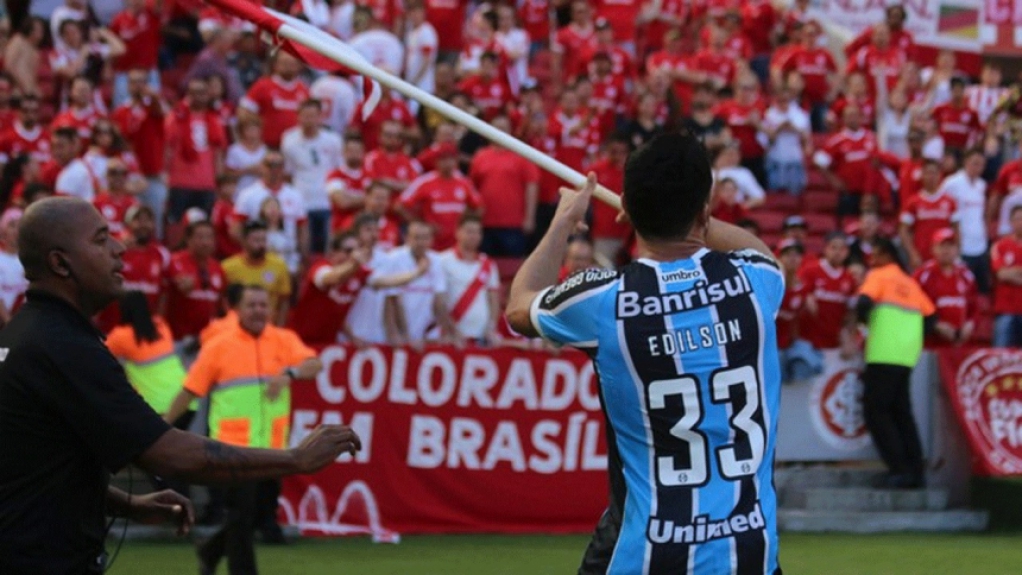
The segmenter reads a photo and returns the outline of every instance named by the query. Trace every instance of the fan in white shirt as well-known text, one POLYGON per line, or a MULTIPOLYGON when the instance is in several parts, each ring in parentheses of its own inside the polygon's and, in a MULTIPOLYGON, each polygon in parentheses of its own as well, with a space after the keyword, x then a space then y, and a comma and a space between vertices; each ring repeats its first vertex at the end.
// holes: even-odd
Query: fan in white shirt
POLYGON ((275 197, 279 203, 283 222, 283 231, 295 240, 300 256, 308 256, 310 246, 309 230, 307 225, 308 215, 301 192, 286 182, 284 176, 284 159, 280 152, 270 150, 263 159, 264 175, 262 179, 244 189, 240 190, 234 206, 235 213, 238 217, 238 226, 246 220, 259 220, 264 201, 270 197, 275 197))
POLYGON ((986 160, 982 152, 978 150, 969 151, 963 160, 963 168, 945 179, 941 185, 940 191, 948 193, 957 203, 959 228, 961 235, 961 253, 963 257, 977 257, 985 255, 988 246, 987 227, 986 223, 987 201, 986 193, 987 183, 981 176, 986 164, 986 160))
POLYGON ((439 263, 445 274, 448 288, 448 301, 451 320, 461 337, 493 344, 500 340, 497 330, 500 313, 499 297, 500 283, 499 274, 495 262, 479 251, 483 236, 482 220, 474 216, 467 216, 462 218, 455 233, 456 246, 439 254, 439 263))
POLYGON ((262 172, 262 162, 269 148, 263 143, 261 121, 257 118, 247 118, 238 122, 238 141, 230 145, 227 150, 224 161, 224 165, 228 173, 238 178, 237 189, 242 190, 258 182, 262 172))
MULTIPOLYGON (((407 50, 405 58, 404 75, 405 80, 427 92, 432 93, 435 87, 435 71, 439 46, 438 35, 433 25, 426 21, 426 13, 424 5, 420 3, 410 5, 407 13, 408 31, 405 36, 405 45, 407 50)), ((409 107, 414 115, 418 112, 419 102, 409 101, 409 107)))
POLYGON ((738 201, 748 209, 758 206, 765 201, 765 191, 750 170, 740 165, 741 155, 737 141, 731 141, 718 154, 714 161, 712 174, 715 182, 725 179, 731 179, 737 184, 739 193, 738 201))
POLYGON ((310 211, 319 210, 330 211, 330 201, 326 189, 327 175, 341 166, 342 152, 342 140, 339 134, 320 126, 322 107, 318 100, 308 100, 300 105, 298 112, 298 124, 283 133, 281 145, 281 150, 286 162, 286 171, 291 177, 292 185, 302 193, 306 209, 310 211))
POLYGON ((74 128, 59 128, 53 132, 51 139, 51 154, 56 163, 62 167, 57 176, 54 191, 59 194, 78 197, 89 202, 93 201, 97 192, 96 187, 96 180, 86 163, 77 157, 79 146, 79 136, 74 128))
POLYGON ((398 37, 387 31, 374 19, 371 9, 359 5, 355 10, 353 17, 353 29, 355 33, 349 42, 350 46, 358 52, 373 65, 395 74, 400 74, 404 63, 404 46, 398 37))
POLYGON ((323 124, 338 134, 344 134, 352 118, 360 99, 352 82, 345 78, 332 74, 326 74, 314 81, 310 87, 310 96, 320 101, 323 109, 322 118, 323 124))
POLYGON ((0 218, 0 274, 0 322, 5 323, 10 319, 10 313, 14 304, 20 295, 24 293, 28 286, 23 267, 18 257, 18 226, 23 212, 17 208, 8 208, 0 218))
POLYGON ((421 346, 423 342, 432 337, 431 332, 438 326, 442 340, 458 340, 458 334, 451 322, 446 301, 447 284, 445 275, 439 263, 437 254, 429 249, 433 241, 434 232, 430 225, 420 221, 412 221, 408 227, 405 245, 390 252, 379 269, 374 270, 368 281, 372 282, 379 277, 393 276, 415 270, 422 258, 429 258, 430 262, 428 271, 403 287, 387 290, 384 308, 384 322, 388 342, 392 345, 404 345, 421 346))

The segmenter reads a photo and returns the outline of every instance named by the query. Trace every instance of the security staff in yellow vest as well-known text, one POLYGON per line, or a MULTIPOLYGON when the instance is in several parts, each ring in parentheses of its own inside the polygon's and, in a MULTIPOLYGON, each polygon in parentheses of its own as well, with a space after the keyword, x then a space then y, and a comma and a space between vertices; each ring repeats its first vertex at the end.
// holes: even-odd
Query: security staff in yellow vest
MULTIPOLYGON (((290 416, 290 385, 294 380, 314 378, 322 367, 314 351, 303 343, 294 332, 270 324, 270 298, 264 287, 246 286, 237 305, 238 323, 203 345, 185 380, 184 387, 165 417, 170 422, 196 397, 210 396, 209 426, 211 438, 233 445, 278 449, 287 448, 290 416)), ((253 538, 258 512, 259 483, 236 485, 224 494, 228 517, 220 529, 199 548, 200 573, 213 573, 220 560, 226 553, 230 575, 255 575, 256 569, 253 538)), ((271 509, 276 510, 276 498, 274 494, 271 509)))

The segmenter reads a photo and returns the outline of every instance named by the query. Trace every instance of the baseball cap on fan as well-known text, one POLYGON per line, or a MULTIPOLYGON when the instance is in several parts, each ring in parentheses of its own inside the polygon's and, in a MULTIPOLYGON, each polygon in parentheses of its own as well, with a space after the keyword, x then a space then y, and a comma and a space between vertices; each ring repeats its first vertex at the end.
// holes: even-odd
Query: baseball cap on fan
POLYGON ((806 220, 802 216, 798 215, 792 215, 785 218, 783 222, 782 229, 785 230, 793 228, 804 228, 802 229, 808 228, 806 220))
POLYGON ((608 19, 604 17, 600 17, 595 20, 594 25, 596 30, 602 30, 611 29, 612 25, 608 19))
POLYGON ((950 228, 941 228, 933 233, 932 242, 935 245, 945 242, 951 241, 955 241, 957 237, 955 231, 950 228))
POLYGON ((785 238, 778 242, 776 249, 776 254, 781 255, 789 250, 795 250, 802 254, 805 252, 804 247, 800 242, 792 238, 785 238))

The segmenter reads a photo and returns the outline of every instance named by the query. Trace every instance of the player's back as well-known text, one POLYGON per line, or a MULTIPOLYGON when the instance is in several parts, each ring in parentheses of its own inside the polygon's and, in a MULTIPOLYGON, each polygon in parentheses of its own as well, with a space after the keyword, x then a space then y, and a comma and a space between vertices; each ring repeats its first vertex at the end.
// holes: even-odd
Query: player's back
POLYGON ((595 360, 607 419, 612 501, 579 573, 639 574, 686 573, 694 575, 739 574, 778 574, 775 496, 772 473, 780 383, 774 319, 784 293, 783 277, 773 260, 753 252, 722 253, 703 250, 688 259, 671 262, 640 260, 618 271, 593 270, 577 274, 539 297, 532 320, 548 339, 587 349, 595 360))

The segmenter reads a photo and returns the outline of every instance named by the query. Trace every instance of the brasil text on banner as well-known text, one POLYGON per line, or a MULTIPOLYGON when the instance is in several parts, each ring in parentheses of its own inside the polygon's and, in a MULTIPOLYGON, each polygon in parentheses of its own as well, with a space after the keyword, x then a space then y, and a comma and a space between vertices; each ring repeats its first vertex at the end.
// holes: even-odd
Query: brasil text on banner
POLYGON ((317 424, 342 423, 352 426, 363 440, 363 449, 355 458, 345 455, 319 474, 286 479, 282 496, 282 518, 311 535, 369 534, 386 541, 396 533, 465 532, 590 532, 605 508, 608 495, 604 425, 593 368, 586 355, 569 349, 557 354, 509 349, 459 350, 448 347, 428 347, 421 353, 406 349, 329 346, 320 352, 325 368, 316 381, 294 384, 291 444, 299 443, 317 424))

